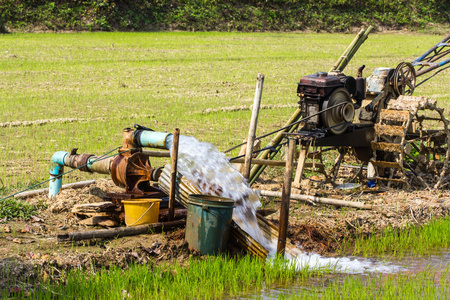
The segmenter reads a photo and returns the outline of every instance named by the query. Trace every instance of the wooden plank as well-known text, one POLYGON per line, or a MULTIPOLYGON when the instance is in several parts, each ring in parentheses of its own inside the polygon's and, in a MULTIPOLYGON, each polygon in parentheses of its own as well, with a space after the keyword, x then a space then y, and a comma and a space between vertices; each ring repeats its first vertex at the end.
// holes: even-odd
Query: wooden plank
POLYGON ((403 122, 409 121, 411 115, 409 111, 390 110, 386 109, 382 109, 380 113, 380 120, 394 121, 403 122))
POLYGON ((115 204, 112 202, 107 201, 103 202, 99 202, 82 204, 75 204, 71 211, 74 213, 85 213, 104 212, 108 212, 113 211, 117 208, 115 204))
POLYGON ((400 166, 400 164, 396 162, 378 161, 371 161, 372 165, 375 166, 385 168, 393 168, 397 169, 402 170, 402 166, 400 166))
POLYGON ((371 142, 371 146, 373 150, 377 150, 391 152, 395 152, 399 153, 402 152, 402 148, 400 144, 391 143, 377 142, 371 142))
POLYGON ((386 125, 375 124, 374 126, 375 134, 379 136, 382 135, 393 136, 397 136, 404 137, 405 135, 405 131, 404 127, 400 126, 386 125))

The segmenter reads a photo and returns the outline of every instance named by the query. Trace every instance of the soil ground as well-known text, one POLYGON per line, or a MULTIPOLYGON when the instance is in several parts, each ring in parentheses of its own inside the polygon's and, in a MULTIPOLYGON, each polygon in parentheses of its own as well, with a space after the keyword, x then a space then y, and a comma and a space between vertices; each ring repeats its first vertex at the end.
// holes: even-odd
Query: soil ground
MULTIPOLYGON (((24 221, 7 220, 0 224, 0 287, 3 287, 11 281, 22 282, 57 280, 63 278, 67 271, 73 269, 82 269, 94 272, 103 267, 117 266, 124 267, 131 263, 156 264, 167 262, 185 262, 191 257, 200 255, 189 247, 184 238, 184 227, 167 232, 111 239, 79 241, 75 242, 57 242, 56 235, 71 231, 90 230, 94 227, 80 224, 81 218, 69 211, 76 204, 104 201, 106 192, 122 192, 110 180, 97 180, 95 184, 81 189, 72 189, 62 190, 58 196, 51 200, 42 195, 26 199, 30 204, 46 200, 47 206, 46 210, 36 212, 36 218, 24 221)), ((321 205, 314 206, 308 203, 291 200, 289 224, 289 237, 301 250, 329 255, 337 255, 341 241, 352 240, 359 236, 368 236, 378 233, 389 226, 393 228, 401 228, 414 224, 422 224, 432 219, 446 216, 450 209, 450 191, 416 191, 412 192, 378 187, 374 188, 360 187, 349 190, 344 190, 329 188, 320 182, 310 179, 304 181, 303 192, 324 197, 363 202, 374 206, 372 210, 359 210, 352 208, 321 205)), ((253 188, 278 191, 282 188, 281 176, 270 179, 260 178, 253 188)), ((266 218, 277 223, 279 218, 279 199, 262 197, 263 208, 274 208, 276 212, 266 218)), ((240 252, 234 245, 230 245, 229 251, 235 254, 240 252)))

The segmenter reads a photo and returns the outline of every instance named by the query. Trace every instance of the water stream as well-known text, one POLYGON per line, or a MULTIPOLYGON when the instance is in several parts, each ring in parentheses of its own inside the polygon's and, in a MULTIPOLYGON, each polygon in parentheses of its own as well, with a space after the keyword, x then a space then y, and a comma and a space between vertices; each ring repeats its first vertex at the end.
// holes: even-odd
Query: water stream
MULTIPOLYGON (((234 199, 236 207, 233 212, 233 220, 245 231, 269 251, 269 255, 274 255, 276 251, 276 240, 268 240, 264 235, 262 230, 257 224, 256 211, 261 205, 258 194, 251 189, 246 180, 229 162, 225 154, 221 152, 212 144, 199 141, 193 137, 181 135, 179 140, 178 163, 178 171, 199 189, 201 193, 214 195, 234 199)), ((398 271, 399 267, 392 264, 367 259, 343 257, 339 258, 327 258, 314 253, 300 252, 296 257, 287 257, 294 261, 298 268, 307 266, 311 269, 326 267, 333 268, 338 272, 353 273, 378 272, 389 273, 398 271)), ((166 141, 168 150, 172 151, 173 136, 169 136, 166 141)))

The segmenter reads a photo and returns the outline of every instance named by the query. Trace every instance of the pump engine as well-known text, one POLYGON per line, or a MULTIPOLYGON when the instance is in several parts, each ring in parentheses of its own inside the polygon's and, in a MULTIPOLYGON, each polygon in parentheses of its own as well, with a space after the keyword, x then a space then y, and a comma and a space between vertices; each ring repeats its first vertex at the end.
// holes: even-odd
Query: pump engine
POLYGON ((342 74, 330 74, 326 72, 318 72, 318 73, 302 77, 298 85, 297 93, 300 98, 299 104, 302 112, 302 116, 305 121, 304 131, 313 131, 318 130, 325 131, 329 134, 333 134, 338 135, 344 133, 352 122, 355 114, 355 109, 359 108, 363 99, 365 98, 365 78, 361 77, 356 78, 342 74))

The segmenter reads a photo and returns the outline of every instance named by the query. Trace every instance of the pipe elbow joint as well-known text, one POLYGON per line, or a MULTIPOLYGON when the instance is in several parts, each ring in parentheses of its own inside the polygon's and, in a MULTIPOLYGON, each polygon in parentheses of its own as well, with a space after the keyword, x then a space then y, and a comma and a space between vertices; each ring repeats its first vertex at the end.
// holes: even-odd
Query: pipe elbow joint
POLYGON ((64 160, 68 152, 64 151, 59 151, 54 153, 51 159, 50 171, 50 175, 56 176, 60 175, 63 171, 64 165, 64 160))
POLYGON ((51 159, 50 172, 50 180, 51 178, 49 185, 49 198, 52 198, 58 194, 61 188, 62 184, 62 178, 60 175, 63 173, 64 169, 64 162, 66 155, 67 157, 68 152, 63 151, 59 151, 55 153, 54 153, 51 159))

